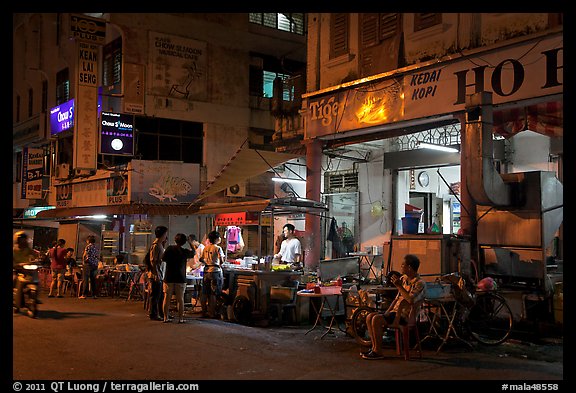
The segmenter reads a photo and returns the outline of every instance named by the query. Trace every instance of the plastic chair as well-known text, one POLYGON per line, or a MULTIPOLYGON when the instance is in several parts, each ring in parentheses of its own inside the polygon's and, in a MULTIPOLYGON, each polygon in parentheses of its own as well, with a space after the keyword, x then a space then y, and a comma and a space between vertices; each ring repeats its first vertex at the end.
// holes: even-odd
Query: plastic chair
POLYGON ((387 328, 395 330, 396 354, 401 355, 403 350, 405 360, 410 360, 410 333, 413 332, 416 339, 416 347, 419 353, 419 357, 422 358, 421 340, 419 333, 418 318, 422 305, 424 301, 422 300, 413 304, 410 309, 407 324, 403 325, 401 324, 391 324, 387 328))

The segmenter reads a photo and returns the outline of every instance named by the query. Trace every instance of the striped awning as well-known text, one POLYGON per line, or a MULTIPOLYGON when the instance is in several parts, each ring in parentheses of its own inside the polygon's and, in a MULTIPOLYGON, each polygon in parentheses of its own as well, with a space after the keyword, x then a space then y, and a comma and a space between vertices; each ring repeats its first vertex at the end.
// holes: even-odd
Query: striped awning
POLYGON ((494 110, 493 117, 493 121, 494 133, 501 135, 508 138, 522 131, 528 130, 552 137, 559 137, 563 136, 563 101, 560 100, 500 110, 494 110))

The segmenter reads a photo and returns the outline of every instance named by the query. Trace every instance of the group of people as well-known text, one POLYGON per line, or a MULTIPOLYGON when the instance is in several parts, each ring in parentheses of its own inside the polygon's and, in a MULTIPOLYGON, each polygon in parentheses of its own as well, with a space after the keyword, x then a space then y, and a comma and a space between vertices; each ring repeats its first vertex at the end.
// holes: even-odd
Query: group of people
POLYGON ((149 319, 167 322, 171 321, 169 312, 172 296, 177 297, 178 323, 184 323, 184 294, 186 287, 186 273, 187 261, 193 258, 204 265, 201 298, 202 317, 215 317, 215 311, 216 297, 222 293, 223 279, 222 265, 225 257, 224 252, 220 246, 221 238, 219 232, 213 231, 208 234, 208 245, 201 244, 193 234, 188 236, 182 233, 177 233, 174 238, 174 244, 167 246, 168 227, 159 225, 155 229, 155 238, 148 252, 147 274, 151 290, 150 296, 149 319), (189 241, 190 249, 182 247, 189 241))

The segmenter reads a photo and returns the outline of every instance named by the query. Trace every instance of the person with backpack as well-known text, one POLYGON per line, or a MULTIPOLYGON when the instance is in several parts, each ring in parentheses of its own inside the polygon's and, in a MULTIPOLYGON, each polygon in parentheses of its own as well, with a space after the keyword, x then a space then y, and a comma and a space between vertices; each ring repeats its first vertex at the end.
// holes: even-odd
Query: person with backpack
POLYGON ((66 259, 68 251, 64 246, 66 242, 65 239, 59 239, 54 247, 50 251, 52 280, 49 292, 48 297, 55 297, 54 293, 56 290, 56 297, 60 298, 63 297, 63 293, 64 287, 63 283, 67 267, 67 261, 66 259))
POLYGON ((151 320, 162 321, 164 320, 164 315, 162 307, 163 293, 163 284, 164 272, 162 268, 162 259, 165 249, 168 233, 168 227, 159 225, 155 229, 155 238, 145 260, 145 264, 147 264, 147 272, 149 283, 151 289, 150 298, 149 317, 151 320))
POLYGON ((186 269, 187 259, 194 257, 194 250, 190 250, 182 247, 187 241, 186 235, 182 233, 178 233, 175 237, 175 245, 171 245, 167 247, 162 257, 166 264, 163 286, 164 297, 163 304, 163 323, 170 322, 169 310, 172 297, 174 295, 176 296, 178 311, 178 323, 184 323, 184 294, 186 286, 186 269))

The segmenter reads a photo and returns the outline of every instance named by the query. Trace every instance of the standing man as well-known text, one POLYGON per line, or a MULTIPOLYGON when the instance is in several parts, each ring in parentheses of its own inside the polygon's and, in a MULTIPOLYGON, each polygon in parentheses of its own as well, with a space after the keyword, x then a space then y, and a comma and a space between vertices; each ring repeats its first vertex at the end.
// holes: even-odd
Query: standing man
POLYGON ((165 226, 157 226, 155 229, 155 238, 149 251, 150 255, 149 255, 151 266, 148 272, 148 276, 151 287, 150 302, 150 307, 149 318, 152 320, 163 321, 164 315, 162 308, 163 292, 163 284, 164 272, 162 269, 162 259, 165 249, 168 233, 168 228, 165 226))
POLYGON ((63 284, 67 266, 67 256, 68 250, 64 247, 66 242, 65 239, 58 239, 56 246, 51 249, 50 250, 52 280, 49 292, 48 297, 54 297, 54 293, 56 289, 56 297, 60 298, 63 297, 63 284))
POLYGON ((182 247, 186 242, 186 235, 182 233, 178 233, 175 237, 175 245, 171 245, 167 247, 162 257, 166 263, 166 267, 163 285, 164 298, 163 303, 163 323, 170 322, 169 313, 170 305, 173 293, 176 296, 178 308, 178 323, 184 323, 184 294, 186 286, 186 267, 187 259, 194 257, 194 250, 189 250, 182 247))
POLYGON ((282 241, 279 253, 273 256, 275 259, 280 261, 280 263, 287 263, 292 264, 293 267, 298 268, 302 267, 301 264, 301 257, 302 253, 301 244, 298 238, 296 238, 294 234, 295 228, 293 224, 288 223, 283 226, 283 234, 285 239, 282 241))
POLYGON ((225 254, 220 246, 221 240, 220 234, 216 231, 213 231, 208 234, 209 243, 203 250, 202 258, 205 264, 204 269, 201 299, 202 317, 206 317, 213 318, 217 317, 216 312, 216 304, 217 296, 221 295, 223 284, 223 272, 221 266, 224 260, 225 254))
POLYGON ((85 299, 89 293, 89 285, 90 285, 93 299, 97 298, 97 294, 96 289, 97 289, 96 278, 98 270, 99 252, 95 244, 96 239, 94 235, 89 235, 86 239, 87 244, 84 250, 82 259, 83 261, 83 290, 80 299, 85 299))

